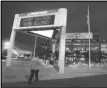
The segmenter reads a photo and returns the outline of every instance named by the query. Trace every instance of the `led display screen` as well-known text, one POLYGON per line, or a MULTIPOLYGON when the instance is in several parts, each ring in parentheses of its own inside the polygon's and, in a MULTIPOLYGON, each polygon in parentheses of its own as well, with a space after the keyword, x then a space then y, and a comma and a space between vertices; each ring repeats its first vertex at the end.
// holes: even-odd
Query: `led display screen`
POLYGON ((20 22, 20 27, 26 27, 35 26, 39 26, 52 25, 54 24, 55 16, 56 15, 47 15, 45 16, 40 16, 34 17, 22 18, 20 22))

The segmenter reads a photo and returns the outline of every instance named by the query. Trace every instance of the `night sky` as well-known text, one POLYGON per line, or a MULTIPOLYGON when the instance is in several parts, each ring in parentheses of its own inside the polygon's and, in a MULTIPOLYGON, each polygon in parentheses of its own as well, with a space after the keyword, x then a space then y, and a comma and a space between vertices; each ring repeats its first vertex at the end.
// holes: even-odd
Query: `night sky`
MULTIPOLYGON (((67 8, 68 12, 67 21, 67 33, 78 32, 88 32, 88 30, 86 22, 87 8, 89 4, 90 8, 90 16, 91 28, 91 32, 100 32, 100 36, 103 38, 107 39, 107 2, 2 2, 2 40, 9 40, 12 28, 14 17, 15 14, 20 13, 30 12, 40 10, 49 9, 66 8, 67 8)), ((31 46, 35 45, 34 44, 34 37, 32 36, 21 33, 17 33, 16 38, 15 45, 18 47, 24 48, 29 47, 30 50, 32 50, 31 46)))

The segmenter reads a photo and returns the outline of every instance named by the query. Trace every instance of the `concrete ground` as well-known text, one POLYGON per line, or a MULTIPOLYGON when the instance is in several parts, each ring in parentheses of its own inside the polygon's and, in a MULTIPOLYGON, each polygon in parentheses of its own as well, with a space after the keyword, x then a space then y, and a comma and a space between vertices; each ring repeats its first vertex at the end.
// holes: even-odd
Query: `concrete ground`
POLYGON ((28 87, 30 88, 31 86, 34 87, 43 86, 41 87, 48 86, 46 87, 55 86, 64 86, 79 87, 77 86, 82 87, 91 87, 89 86, 95 87, 93 86, 98 87, 107 87, 107 64, 103 65, 95 66, 91 66, 93 67, 89 68, 86 66, 79 65, 75 66, 65 67, 65 73, 63 74, 59 74, 59 71, 58 73, 57 68, 51 67, 47 67, 41 68, 39 76, 39 80, 41 81, 34 83, 34 82, 30 85, 27 84, 27 81, 29 77, 30 71, 29 65, 28 62, 24 62, 23 65, 24 66, 20 66, 22 65, 22 61, 19 65, 19 63, 15 64, 15 62, 12 63, 14 63, 13 66, 9 67, 10 68, 5 68, 4 65, 6 63, 2 63, 2 86, 5 87, 11 87, 9 88, 14 87, 14 88, 17 87, 28 87), (24 65, 25 64, 27 65, 24 65))
POLYGON ((27 82, 20 82, 8 83, 4 83, 2 84, 2 88, 6 88, 4 87, 11 88, 29 88, 34 87, 32 88, 41 87, 107 87, 107 74, 103 75, 105 74, 101 75, 88 76, 82 77, 68 78, 50 80, 41 80, 37 82, 33 82, 32 84, 27 84, 27 82))

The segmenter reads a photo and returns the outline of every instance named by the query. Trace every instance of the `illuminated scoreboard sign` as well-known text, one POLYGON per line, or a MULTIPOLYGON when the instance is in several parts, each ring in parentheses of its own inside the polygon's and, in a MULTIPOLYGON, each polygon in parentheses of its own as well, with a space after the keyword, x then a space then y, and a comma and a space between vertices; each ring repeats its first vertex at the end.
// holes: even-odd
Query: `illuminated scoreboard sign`
POLYGON ((45 16, 42 16, 34 17, 22 18, 20 22, 20 27, 25 27, 34 26, 38 26, 49 25, 53 25, 54 24, 55 16, 56 15, 49 15, 45 16))

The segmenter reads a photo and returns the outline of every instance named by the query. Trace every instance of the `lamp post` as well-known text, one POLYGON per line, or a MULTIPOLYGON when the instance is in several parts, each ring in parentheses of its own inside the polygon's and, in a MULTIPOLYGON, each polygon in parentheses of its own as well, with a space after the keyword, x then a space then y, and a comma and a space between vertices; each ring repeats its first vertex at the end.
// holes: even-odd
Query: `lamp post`
POLYGON ((87 20, 88 29, 89 37, 89 69, 91 66, 91 51, 90 38, 90 24, 89 11, 89 5, 88 7, 87 20))
POLYGON ((101 63, 101 39, 99 39, 99 63, 101 63))

